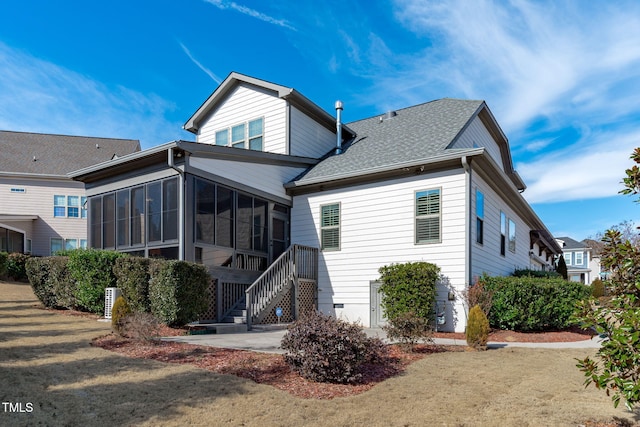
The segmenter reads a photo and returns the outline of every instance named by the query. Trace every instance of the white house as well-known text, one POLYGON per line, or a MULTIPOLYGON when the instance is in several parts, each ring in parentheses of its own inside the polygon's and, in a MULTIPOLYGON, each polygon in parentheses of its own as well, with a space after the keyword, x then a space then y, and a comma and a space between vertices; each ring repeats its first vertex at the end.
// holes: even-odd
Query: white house
POLYGON ((600 255, 593 255, 593 248, 584 242, 579 242, 569 237, 562 236, 556 239, 561 248, 567 266, 568 278, 571 281, 584 283, 588 285, 601 276, 600 255))
POLYGON ((276 321, 275 307, 283 308, 282 319, 291 321, 300 311, 313 307, 368 326, 378 326, 384 322, 377 291, 378 269, 386 264, 425 260, 440 266, 442 275, 437 303, 444 313, 442 329, 463 331, 467 320, 462 293, 482 274, 509 275, 517 268, 550 269, 560 248, 520 193, 526 188, 513 166, 507 139, 484 101, 442 99, 346 124, 340 123, 341 102, 334 117, 293 89, 232 72, 183 126, 196 135, 196 142, 176 141, 73 172, 70 176, 85 183, 89 200, 89 247, 110 248, 145 256, 161 256, 205 263, 215 279, 207 320, 221 321, 235 314, 253 324, 276 321))
POLYGON ((0 251, 28 253, 41 256, 50 255, 58 250, 86 247, 87 229, 84 185, 69 178, 66 174, 78 168, 102 162, 140 150, 140 143, 136 140, 130 140, 6 131, 0 131, 0 251))

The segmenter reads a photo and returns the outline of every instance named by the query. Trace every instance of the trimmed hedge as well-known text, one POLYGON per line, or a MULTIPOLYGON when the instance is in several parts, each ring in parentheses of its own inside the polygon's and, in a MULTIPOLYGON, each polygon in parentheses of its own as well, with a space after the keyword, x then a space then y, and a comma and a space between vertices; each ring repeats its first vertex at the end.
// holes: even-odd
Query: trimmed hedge
POLYGON ((68 257, 55 256, 51 257, 32 257, 28 259, 25 265, 27 276, 36 296, 46 307, 53 308, 64 308, 71 309, 76 307, 75 292, 75 282, 71 277, 68 268, 68 257))
POLYGON ((196 320, 206 309, 208 304, 207 289, 210 279, 207 269, 203 265, 182 261, 170 261, 152 260, 150 264, 149 296, 152 313, 162 322, 173 326, 181 326, 196 320))
POLYGON ((589 297, 591 288, 580 283, 566 281, 562 279, 544 279, 528 277, 495 277, 483 276, 481 280, 486 290, 493 293, 491 309, 489 315, 489 320, 492 327, 501 329, 525 331, 535 331, 559 329, 565 328, 571 324, 570 319, 576 310, 576 306, 578 302, 589 297))
POLYGON ((106 287, 115 287, 116 283, 116 278, 113 272, 113 266, 118 258, 123 257, 128 255, 118 252, 92 249, 69 251, 69 262, 68 267, 72 277, 76 283, 75 295, 77 304, 79 308, 93 313, 100 314, 104 314, 105 292, 106 287))
POLYGON ((555 271, 544 271, 540 270, 522 269, 515 269, 513 276, 518 277, 528 277, 553 279, 558 278, 562 278, 562 275, 555 271))
POLYGON ((122 294, 127 301, 133 312, 151 312, 149 296, 149 282, 150 278, 149 269, 150 261, 148 258, 134 257, 123 257, 116 260, 113 270, 116 277, 116 283, 122 294))
POLYGON ((40 300, 45 307, 52 308, 57 306, 57 300, 53 286, 49 279, 50 269, 50 263, 47 258, 33 257, 26 262, 25 267, 29 281, 36 297, 40 300))
POLYGON ((436 294, 436 285, 441 268, 433 264, 425 262, 409 262, 407 263, 384 266, 379 269, 381 285, 379 290, 382 294, 381 304, 387 319, 392 319, 404 313, 412 313, 416 316, 426 319, 433 319, 436 294))

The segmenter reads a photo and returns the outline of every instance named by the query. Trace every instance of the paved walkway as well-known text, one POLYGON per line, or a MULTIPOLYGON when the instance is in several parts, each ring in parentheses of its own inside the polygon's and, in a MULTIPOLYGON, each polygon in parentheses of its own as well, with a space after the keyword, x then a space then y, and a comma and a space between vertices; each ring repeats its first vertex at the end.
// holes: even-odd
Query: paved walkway
MULTIPOLYGON (((281 353, 280 344, 286 330, 273 330, 271 331, 255 331, 233 334, 213 334, 180 336, 163 338, 163 340, 209 346, 275 353, 281 353)), ((541 348, 599 348, 602 339, 596 336, 589 340, 570 342, 538 343, 506 342, 489 342, 487 347, 492 348, 518 347, 541 348)), ((465 340, 434 338, 435 343, 445 345, 467 345, 465 340)), ((387 340, 383 329, 376 329, 364 328, 365 333, 369 336, 376 337, 387 340)))

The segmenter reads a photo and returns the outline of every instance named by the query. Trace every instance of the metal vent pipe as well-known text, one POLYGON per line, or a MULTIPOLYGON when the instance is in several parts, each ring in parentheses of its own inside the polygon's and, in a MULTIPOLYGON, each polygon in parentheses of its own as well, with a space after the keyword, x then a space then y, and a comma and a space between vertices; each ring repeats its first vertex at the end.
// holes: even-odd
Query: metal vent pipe
POLYGON ((341 117, 343 108, 343 103, 338 99, 335 103, 336 115, 337 137, 336 154, 342 154, 342 121, 341 117))

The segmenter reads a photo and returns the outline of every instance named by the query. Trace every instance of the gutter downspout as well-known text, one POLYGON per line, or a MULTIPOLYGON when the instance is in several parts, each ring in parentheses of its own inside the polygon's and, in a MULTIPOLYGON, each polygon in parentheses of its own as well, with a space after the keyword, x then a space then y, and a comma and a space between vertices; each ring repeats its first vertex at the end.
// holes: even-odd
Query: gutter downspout
POLYGON ((184 240, 185 218, 185 200, 184 198, 186 181, 185 180, 184 171, 175 166, 174 161, 174 151, 175 147, 168 148, 168 158, 167 160, 168 166, 178 172, 179 177, 178 196, 179 203, 178 204, 178 229, 179 251, 179 260, 184 261, 185 259, 184 240))
POLYGON ((467 255, 465 258, 465 268, 467 279, 466 288, 471 287, 473 281, 471 268, 472 252, 472 248, 471 241, 472 237, 471 232, 472 230, 470 221, 472 217, 472 196, 471 185, 472 171, 470 161, 467 156, 463 156, 461 160, 463 168, 465 172, 465 187, 468 192, 468 207, 465 213, 465 232, 466 236, 465 243, 465 251, 467 255))

